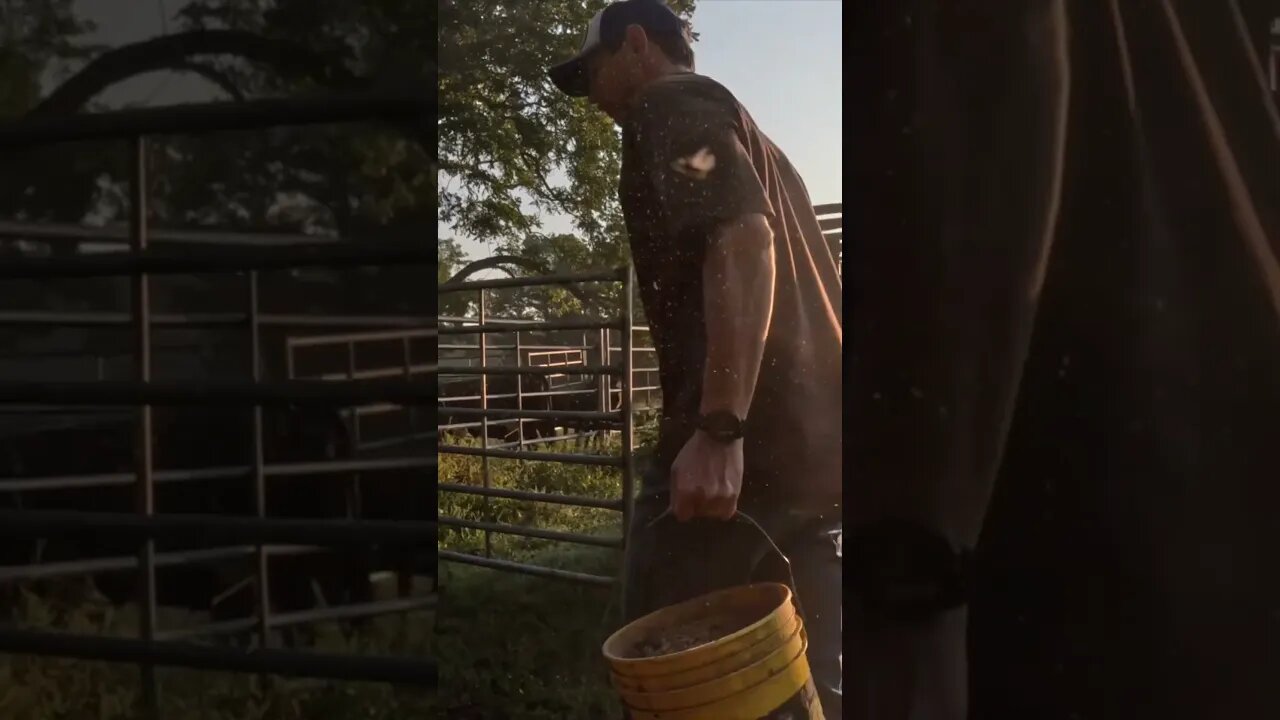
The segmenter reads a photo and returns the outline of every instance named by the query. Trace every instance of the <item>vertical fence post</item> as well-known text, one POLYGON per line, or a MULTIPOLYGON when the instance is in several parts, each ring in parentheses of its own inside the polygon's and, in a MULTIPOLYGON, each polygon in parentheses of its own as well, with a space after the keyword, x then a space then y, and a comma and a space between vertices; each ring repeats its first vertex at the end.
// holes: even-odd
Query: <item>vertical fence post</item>
POLYGON ((295 379, 295 361, 294 357, 295 349, 294 337, 288 337, 286 340, 286 379, 291 380, 295 379))
MULTIPOLYGON (((597 378, 599 411, 606 412, 610 409, 609 393, 611 378, 607 375, 602 375, 597 378)), ((598 355, 600 366, 608 365, 608 347, 610 340, 608 328, 601 328, 598 332, 599 351, 598 355)))
MULTIPOLYGON (((635 293, 633 269, 628 265, 623 268, 623 311, 620 331, 621 363, 621 395, 620 402, 623 424, 621 441, 622 457, 622 489, 623 493, 622 516, 624 549, 628 543, 635 494, 633 486, 634 480, 633 444, 634 440, 634 416, 632 390, 633 382, 633 298, 635 293)), ((625 574, 620 582, 622 597, 626 597, 625 574)))
MULTIPOLYGON (((482 479, 483 485, 486 490, 490 488, 490 475, 489 458, 487 454, 489 432, 488 417, 481 417, 481 443, 482 447, 481 464, 482 479)), ((488 409, 488 374, 482 371, 480 375, 480 400, 482 409, 488 409)), ((481 330, 479 334, 479 360, 481 368, 487 367, 487 334, 481 330)), ((478 292, 478 310, 479 324, 483 326, 486 322, 487 315, 485 293, 481 288, 478 292)), ((484 530, 484 541, 485 557, 492 557, 490 531, 484 530)), ((487 495, 483 498, 484 518, 487 523, 492 521, 489 504, 490 499, 487 495)))
MULTIPOLYGON (((402 348, 404 372, 406 381, 412 381, 413 369, 411 347, 411 335, 405 335, 402 339, 402 348)), ((416 439, 417 431, 417 406, 413 404, 407 405, 408 421, 408 434, 411 440, 416 439)))
MULTIPOLYGON (((353 446, 358 451, 361 444, 360 420, 359 407, 354 405, 347 411, 352 430, 353 446)), ((346 356, 347 378, 348 382, 354 382, 357 368, 355 344, 355 340, 347 340, 346 345, 346 356)))
MULTIPOLYGON (((132 139, 131 153, 130 222, 132 251, 143 253, 148 245, 147 218, 147 143, 145 137, 139 136, 132 139)), ((148 404, 137 407, 135 499, 138 513, 151 516, 155 510, 153 467, 152 409, 148 404)), ((151 381, 151 354, 149 276, 143 272, 133 277, 132 311, 135 335, 135 362, 137 379, 143 384, 151 381)), ((140 638, 146 641, 153 641, 157 631, 156 609, 155 542, 149 536, 141 545, 139 555, 139 578, 140 638)), ((160 695, 154 664, 145 662, 140 665, 143 696, 143 709, 146 717, 159 718, 160 695)))
MULTIPOLYGON (((523 359, 522 338, 521 331, 517 329, 514 334, 514 346, 516 358, 516 367, 519 368, 523 366, 523 359)), ((524 426, 525 422, 523 418, 517 418, 517 445, 520 450, 525 449, 525 443, 524 426)), ((522 411, 524 407, 523 399, 522 376, 518 374, 516 376, 516 393, 517 409, 522 411)))
MULTIPOLYGON (((251 461, 255 512, 258 518, 265 519, 267 515, 266 482, 264 467, 263 411, 261 405, 255 404, 252 409, 251 461)), ((269 561, 267 549, 262 543, 255 546, 255 567, 258 613, 256 630, 260 647, 265 648, 271 646, 270 627, 269 561)), ((257 271, 249 271, 247 275, 248 291, 249 368, 251 380, 256 384, 262 381, 260 322, 259 276, 257 271)), ((267 692, 270 686, 270 677, 264 674, 259 678, 261 690, 267 692)))
MULTIPOLYGON (((610 365, 612 360, 612 341, 611 330, 606 328, 604 331, 604 336, 602 364, 606 366, 610 365)), ((607 375, 605 380, 606 398, 606 406, 601 410, 608 411, 612 411, 613 407, 612 398, 612 377, 607 375)))
MULTIPOLYGON (((354 403, 348 410, 349 423, 351 427, 351 449, 353 455, 360 452, 363 441, 361 426, 361 407, 354 403)), ((357 340, 348 337, 346 345, 347 382, 355 382, 358 367, 356 345, 357 340)), ((347 510, 349 515, 357 510, 353 506, 357 501, 362 475, 358 472, 352 472, 349 476, 347 488, 347 510)))

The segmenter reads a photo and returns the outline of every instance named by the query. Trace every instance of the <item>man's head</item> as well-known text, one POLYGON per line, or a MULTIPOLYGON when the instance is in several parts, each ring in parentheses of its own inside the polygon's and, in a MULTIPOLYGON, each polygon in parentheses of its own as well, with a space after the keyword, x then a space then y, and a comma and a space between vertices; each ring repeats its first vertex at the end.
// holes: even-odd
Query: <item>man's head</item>
POLYGON ((622 120, 632 99, 648 83, 675 70, 692 70, 694 62, 688 25, 660 0, 623 0, 609 5, 594 16, 589 24, 582 47, 576 56, 550 69, 549 74, 554 84, 562 91, 572 96, 588 98, 616 121, 622 120))

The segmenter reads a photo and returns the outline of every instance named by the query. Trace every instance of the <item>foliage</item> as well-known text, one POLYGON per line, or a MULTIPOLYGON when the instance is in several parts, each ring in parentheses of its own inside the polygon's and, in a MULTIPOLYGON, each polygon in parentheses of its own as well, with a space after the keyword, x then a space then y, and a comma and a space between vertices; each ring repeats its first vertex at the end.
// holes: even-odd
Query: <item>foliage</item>
MULTIPOLYGON (((575 287, 576 293, 564 287, 546 287, 514 288, 495 293, 494 315, 526 319, 546 319, 577 316, 603 317, 616 315, 621 307, 622 287, 620 283, 604 283, 575 287)), ((533 234, 524 237, 523 241, 504 243, 500 251, 534 260, 553 274, 578 272, 622 266, 628 263, 625 245, 604 243, 593 246, 571 234, 533 234)))
MULTIPOLYGON (((77 72, 62 88, 84 80, 96 63, 131 52, 123 70, 107 76, 106 81, 121 80, 121 73, 164 70, 219 78, 207 87, 210 100, 226 99, 228 86, 241 98, 278 97, 375 86, 404 87, 426 92, 434 75, 436 6, 407 0, 374 0, 359 3, 301 0, 197 0, 182 5, 169 35, 110 50, 81 47, 75 40, 86 27, 71 15, 72 2, 47 4, 63 13, 56 22, 6 23, 10 39, 0 56, 0 111, 13 115, 32 108, 31 88, 40 89, 44 102, 60 93, 52 87, 40 88, 37 81, 61 66, 77 72), (214 33, 233 34, 219 53, 179 52, 214 33)), ((424 127, 383 127, 365 123, 151 139, 147 159, 150 176, 148 217, 154 227, 308 234, 356 238, 421 237, 435 211, 436 195, 429 147, 435 143, 424 127)), ((119 143, 95 142, 36 148, 16 159, 25 172, 0 175, 0 217, 37 221, 101 224, 124 221, 128 209, 126 156, 119 143)), ((338 308, 331 292, 323 307, 310 294, 323 286, 295 287, 281 294, 264 288, 263 304, 278 312, 417 312, 426 310, 418 268, 383 268, 375 271, 312 272, 331 287, 335 278, 346 286, 338 308)), ((187 299, 216 298, 222 307, 243 301, 234 278, 200 279, 187 299)), ((58 284, 30 302, 47 302, 54 291, 100 306, 109 281, 58 284)), ((169 287, 157 285, 157 304, 169 303, 169 287)), ((92 85, 77 98, 104 90, 92 85)))
POLYGON ((82 60, 100 48, 82 42, 81 37, 94 29, 92 24, 76 17, 73 11, 73 0, 11 0, 0 6, 0 118, 17 117, 36 105, 40 97, 40 81, 46 71, 59 76, 66 63, 82 60))
MULTIPOLYGON (((508 0, 445 0, 441 6, 439 113, 439 156, 443 180, 439 186, 440 218, 468 236, 502 240, 508 249, 537 253, 539 212, 570 216, 594 255, 592 265, 609 265, 622 257, 622 230, 615 188, 619 167, 618 132, 609 119, 585 104, 558 93, 545 77, 546 67, 577 52, 587 20, 606 3, 602 0, 545 0, 535 3, 513 3, 508 0)), ((670 4, 687 16, 693 12, 694 0, 681 0, 670 4)))
MULTIPOLYGON (((434 213, 435 196, 429 173, 428 147, 410 137, 364 126, 333 126, 319 132, 286 130, 238 138, 233 152, 211 154, 204 140, 193 140, 166 153, 160 171, 181 178, 187 201, 178 203, 184 214, 169 220, 233 226, 291 225, 304 231, 351 236, 368 235, 372 229, 394 227, 420 231, 434 213), (278 211, 280 195, 296 196, 292 212, 278 211)), ((183 29, 224 28, 242 30, 305 47, 316 55, 344 65, 347 72, 377 85, 429 77, 434 55, 432 4, 391 1, 351 3, 286 0, 266 4, 257 0, 204 0, 187 4, 179 14, 183 29)), ((323 90, 314 79, 277 67, 254 67, 230 55, 211 60, 210 65, 252 96, 288 96, 323 90)))
MULTIPOLYGON (((232 137, 170 140, 150 158, 153 174, 165 179, 151 211, 157 224, 258 228, 281 226, 324 232, 355 232, 396 219, 424 223, 435 203, 424 147, 405 138, 363 128, 343 127, 322 132, 285 130, 232 137), (275 210, 280 194, 298 194, 301 208, 285 213, 275 210)), ((359 3, 235 0, 204 0, 186 4, 180 12, 178 31, 205 30, 245 31, 247 40, 259 37, 301 48, 335 67, 326 86, 286 56, 269 65, 245 62, 252 42, 200 62, 199 66, 221 77, 247 97, 287 96, 347 85, 351 76, 383 83, 425 72, 434 55, 432 5, 391 1, 359 3)), ((18 58, 37 80, 54 61, 85 60, 91 53, 72 44, 70 39, 87 28, 70 15, 70 2, 61 2, 66 15, 53 22, 11 26, 12 42, 5 45, 7 56, 18 58)), ((22 211, 31 219, 77 221, 96 208, 81 193, 61 203, 34 208, 30 192, 20 194, 22 211)), ((75 174, 76 186, 114 188, 124 179, 119 165, 102 164, 108 154, 100 145, 92 148, 99 164, 75 174)), ((182 72, 188 64, 159 47, 132 60, 135 71, 166 68, 182 72)), ((25 176, 22 181, 38 190, 46 181, 67 184, 66 168, 56 178, 25 176)), ((0 74, 0 87, 17 84, 12 72, 0 74)), ((29 101, 6 108, 16 113, 30 108, 29 101)), ((98 47, 93 54, 97 60, 109 53, 98 47)), ((223 95, 210 86, 210 99, 223 95)), ((131 48, 155 44, 142 41, 131 48)))
MULTIPOLYGON (((453 276, 468 262, 468 258, 460 243, 451 238, 439 237, 437 241, 437 283, 442 284, 453 276)), ((439 294, 438 315, 456 317, 467 316, 473 312, 473 298, 457 293, 439 294)))
MULTIPOLYGON (((618 533, 617 513, 608 510, 503 499, 456 493, 441 493, 438 503, 440 516, 472 521, 490 522, 584 533, 618 533)), ((491 458, 488 462, 489 487, 610 499, 618 497, 621 485, 620 473, 616 468, 541 462, 528 462, 491 458)), ((445 454, 438 457, 439 482, 480 486, 484 485, 483 464, 473 456, 445 454)), ((523 561, 546 548, 549 541, 497 534, 491 536, 491 548, 495 557, 523 561)), ((465 552, 483 552, 484 543, 482 531, 456 528, 441 528, 441 546, 465 552)), ((598 452, 616 456, 621 450, 615 438, 607 442, 598 452)), ((478 446, 478 442, 470 439, 450 439, 450 444, 478 446)))

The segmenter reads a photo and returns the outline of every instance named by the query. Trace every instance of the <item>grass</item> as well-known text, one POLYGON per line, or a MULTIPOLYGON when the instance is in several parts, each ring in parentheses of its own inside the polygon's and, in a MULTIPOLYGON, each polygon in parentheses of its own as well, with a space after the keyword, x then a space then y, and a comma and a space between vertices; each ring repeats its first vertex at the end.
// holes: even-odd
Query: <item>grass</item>
MULTIPOLYGON (((162 690, 162 717, 166 720, 340 720, 351 719, 384 720, 435 716, 438 707, 434 694, 393 688, 384 684, 335 682, 274 678, 268 691, 261 691, 256 677, 239 674, 166 669, 157 672, 162 690)), ((0 718, 7 720, 132 720, 136 717, 140 686, 137 668, 131 665, 23 655, 0 655, 0 718)), ((136 606, 115 607, 87 593, 68 592, 68 583, 54 589, 47 585, 34 589, 22 589, 16 609, 22 626, 136 638, 137 616, 136 606)), ((316 625, 307 645, 331 653, 428 655, 433 652, 433 619, 430 613, 419 613, 380 618, 357 630, 332 623, 316 625)), ((171 628, 183 613, 164 613, 162 619, 171 628)))
MULTIPOLYGON (((619 599, 612 589, 442 562, 439 617, 435 641, 441 669, 439 700, 444 717, 456 720, 507 718, 526 720, 611 720, 622 717, 599 648, 621 620, 619 599)), ((615 537, 621 532, 620 516, 615 511, 444 493, 439 503, 440 515, 615 537)), ((620 477, 617 468, 489 459, 490 486, 610 499, 620 496, 620 477)), ((616 577, 621 560, 619 551, 505 535, 490 536, 491 556, 541 566, 616 577)), ((480 485, 483 481, 480 458, 446 454, 439 461, 440 481, 480 485)), ((449 528, 441 532, 441 548, 476 554, 484 553, 484 532, 449 528)), ((595 451, 615 455, 621 450, 615 439, 595 451)), ((638 434, 643 442, 650 434, 647 428, 638 434)))
MULTIPOLYGON (((328 652, 435 657, 440 667, 439 691, 430 693, 399 690, 383 684, 274 679, 268 689, 259 688, 257 678, 241 674, 160 670, 164 720, 406 720, 410 718, 446 718, 453 720, 610 720, 621 717, 600 654, 600 645, 620 621, 619 605, 612 589, 442 562, 437 611, 378 618, 359 628, 331 623, 314 626, 308 645, 328 652)), ((0 654, 0 718, 7 720, 134 720, 140 686, 136 666, 66 659, 0 654)), ((15 609, 20 625, 136 638, 137 614, 134 606, 112 607, 81 583, 61 582, 21 586, 15 609)), ((451 493, 440 495, 440 515, 575 532, 617 536, 621 517, 614 511, 506 500, 451 493)), ((490 486, 604 498, 617 498, 620 486, 617 468, 489 459, 490 486)), ((621 567, 618 550, 492 534, 490 548, 493 557, 613 577, 621 567)), ((482 484, 482 459, 472 456, 444 455, 439 464, 441 482, 482 484)), ((441 548, 483 555, 483 532, 449 528, 441 531, 441 548)), ((162 613, 163 627, 193 624, 202 619, 173 611, 162 613)), ((617 455, 617 441, 597 450, 617 455)))
MULTIPOLYGON (((441 611, 435 640, 441 669, 439 699, 442 717, 458 720, 509 718, 527 720, 611 720, 620 716, 599 652, 600 645, 618 620, 617 604, 606 589, 458 565, 443 566, 441 611)), ((598 573, 609 573, 617 563, 599 553, 562 550, 546 557, 547 564, 598 573)))
MULTIPOLYGON (((387 684, 273 677, 265 689, 254 675, 169 668, 156 669, 161 691, 161 717, 165 720, 389 720, 439 716, 435 692, 393 687, 387 684)), ((0 720, 132 720, 139 718, 140 680, 136 665, 0 653, 0 720)), ((21 627, 114 637, 138 637, 139 617, 137 605, 114 606, 83 579, 21 584, 6 606, 21 627)), ((420 611, 374 618, 361 624, 329 622, 306 626, 298 638, 300 647, 335 654, 434 657, 435 612, 420 611)), ((207 614, 161 606, 158 621, 162 628, 190 627, 211 622, 207 614)))

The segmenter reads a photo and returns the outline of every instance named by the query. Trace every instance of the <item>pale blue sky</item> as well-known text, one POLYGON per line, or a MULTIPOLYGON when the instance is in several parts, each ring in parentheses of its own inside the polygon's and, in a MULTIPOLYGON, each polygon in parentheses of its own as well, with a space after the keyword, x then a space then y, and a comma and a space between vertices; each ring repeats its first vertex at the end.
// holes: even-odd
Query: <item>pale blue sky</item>
MULTIPOLYGON (((744 104, 763 131, 781 148, 805 179, 813 203, 840 202, 842 194, 842 6, 840 0, 699 0, 692 24, 701 37, 695 47, 698 71, 723 83, 744 104)), ((474 259, 489 254, 484 245, 463 239, 463 246, 474 259)), ((545 226, 550 230, 571 232, 570 224, 559 218, 549 218, 545 226)), ((455 235, 446 227, 440 227, 442 234, 455 235)))

